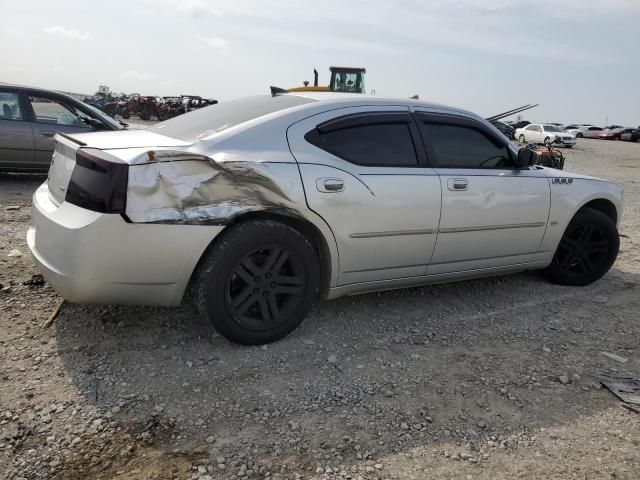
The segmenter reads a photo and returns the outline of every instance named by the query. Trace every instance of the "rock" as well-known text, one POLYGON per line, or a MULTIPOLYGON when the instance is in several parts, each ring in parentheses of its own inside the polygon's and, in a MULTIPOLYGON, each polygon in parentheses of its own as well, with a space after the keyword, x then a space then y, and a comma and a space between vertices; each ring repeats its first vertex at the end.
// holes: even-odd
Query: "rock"
POLYGON ((593 299, 594 302, 597 303, 605 303, 608 301, 608 297, 603 295, 596 295, 593 299))
POLYGON ((337 358, 336 355, 332 354, 327 357, 327 361, 330 363, 335 363, 337 362, 337 358))
POLYGON ((20 209, 22 207, 18 205, 10 205, 4 208, 6 209, 4 210, 9 211, 16 211, 20 209))
POLYGON ((215 442, 215 437, 213 436, 208 436, 206 439, 206 443, 209 444, 211 444, 215 442))
POLYGON ((8 254, 7 256, 10 257, 20 257, 22 256, 22 252, 20 250, 16 249, 12 249, 8 254))
POLYGON ((628 360, 625 358, 618 355, 606 352, 600 352, 601 354, 602 355, 612 360, 616 361, 620 363, 626 363, 628 360))
POLYGON ((552 352, 550 351, 552 350, 548 347, 545 346, 542 348, 543 352, 548 353, 552 352))
POLYGON ((567 385, 570 381, 568 375, 561 375, 558 379, 560 383, 567 385))
POLYGON ((463 452, 459 454, 459 455, 462 460, 468 460, 472 458, 472 455, 466 452, 463 452))

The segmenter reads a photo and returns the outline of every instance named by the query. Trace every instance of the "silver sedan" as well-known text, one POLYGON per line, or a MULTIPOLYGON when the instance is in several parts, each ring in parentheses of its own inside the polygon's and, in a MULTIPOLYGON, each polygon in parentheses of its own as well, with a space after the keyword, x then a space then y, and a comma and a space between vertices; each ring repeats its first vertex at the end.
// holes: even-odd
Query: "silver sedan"
POLYGON ((32 219, 27 238, 33 256, 46 278, 61 295, 72 302, 178 305, 189 291, 201 312, 226 338, 249 345, 278 340, 299 325, 317 299, 542 268, 553 282, 583 286, 605 275, 615 260, 619 245, 617 229, 622 210, 622 188, 604 180, 537 166, 530 149, 519 150, 484 119, 462 110, 410 100, 384 99, 351 94, 305 93, 245 98, 202 109, 158 124, 148 130, 58 135, 48 180, 35 192, 32 219))

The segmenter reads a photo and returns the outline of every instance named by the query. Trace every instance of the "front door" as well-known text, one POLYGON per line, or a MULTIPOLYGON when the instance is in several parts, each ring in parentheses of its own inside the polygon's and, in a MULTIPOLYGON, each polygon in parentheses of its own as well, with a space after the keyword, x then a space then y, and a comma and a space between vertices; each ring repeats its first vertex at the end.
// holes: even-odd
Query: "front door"
POLYGON ((538 251, 547 225, 550 202, 549 181, 534 168, 512 169, 515 149, 483 123, 474 119, 417 112, 416 116, 428 151, 429 163, 439 175, 442 189, 442 211, 436 247, 428 270, 429 274, 448 273, 519 264, 530 262, 538 251))
POLYGON ((33 168, 34 156, 34 138, 31 124, 26 120, 21 101, 19 92, 8 90, 0 90, 0 168, 15 169, 23 169, 27 170, 33 168))
POLYGON ((298 162, 309 208, 322 217, 332 230, 338 246, 339 256, 339 285, 420 276, 424 275, 434 249, 440 213, 441 194, 439 176, 424 164, 425 157, 416 126, 406 107, 360 107, 335 110, 316 115, 292 125, 287 134, 292 152, 298 162))
POLYGON ((28 93, 27 97, 29 105, 32 111, 32 125, 35 143, 35 160, 40 168, 46 169, 51 162, 54 146, 53 136, 58 132, 69 133, 87 133, 95 130, 82 120, 88 116, 69 103, 53 95, 50 95, 39 93, 28 93))

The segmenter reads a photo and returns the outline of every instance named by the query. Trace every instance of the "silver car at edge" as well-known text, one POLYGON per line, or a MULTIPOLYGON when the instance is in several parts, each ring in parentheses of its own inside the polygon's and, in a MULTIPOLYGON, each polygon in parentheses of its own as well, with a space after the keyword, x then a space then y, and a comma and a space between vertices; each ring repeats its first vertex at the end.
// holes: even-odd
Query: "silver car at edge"
POLYGON ((484 119, 462 110, 416 101, 327 93, 246 97, 209 107, 158 124, 148 130, 58 135, 48 180, 34 193, 32 219, 27 238, 31 253, 49 283, 68 301, 84 303, 179 305, 189 291, 202 314, 228 339, 248 345, 273 341, 289 333, 302 321, 316 299, 332 297, 543 268, 553 282, 583 286, 605 275, 615 260, 619 245, 617 229, 622 211, 622 189, 609 181, 534 165, 531 149, 519 150, 484 119))

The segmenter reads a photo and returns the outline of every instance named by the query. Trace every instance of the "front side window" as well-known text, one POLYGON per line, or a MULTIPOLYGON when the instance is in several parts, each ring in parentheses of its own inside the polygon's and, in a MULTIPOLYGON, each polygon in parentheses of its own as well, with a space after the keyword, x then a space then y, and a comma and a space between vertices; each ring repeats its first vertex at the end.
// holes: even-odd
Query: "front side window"
POLYGON ((431 166, 445 168, 511 168, 513 164, 507 146, 495 138, 490 137, 481 131, 472 127, 460 125, 433 123, 424 123, 422 127, 426 142, 430 144, 434 153, 428 158, 431 166))
POLYGON ((0 91, 0 119, 7 120, 14 120, 19 121, 23 120, 23 115, 22 111, 20 107, 19 96, 17 93, 13 92, 0 91))
POLYGON ((28 98, 34 113, 36 123, 83 127, 89 128, 88 123, 82 119, 89 117, 71 105, 66 103, 58 99, 50 97, 34 95, 29 95, 28 98))
POLYGON ((398 166, 415 167, 417 163, 417 158, 411 133, 408 123, 400 122, 396 123, 367 123, 334 129, 327 131, 313 130, 304 137, 312 144, 338 157, 355 164, 366 166, 398 166))
POLYGON ((547 132, 558 132, 562 131, 557 127, 552 125, 545 125, 544 127, 544 131, 547 132))

